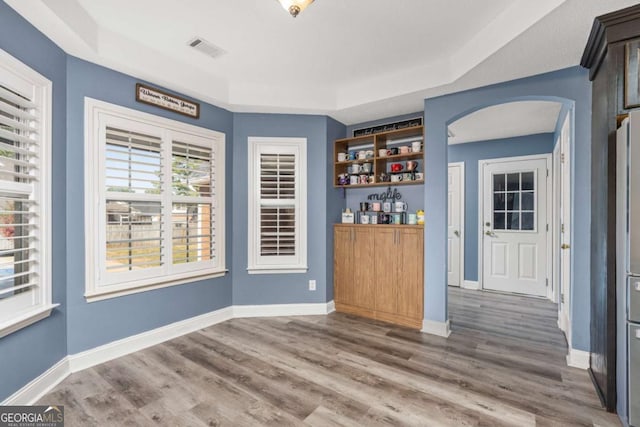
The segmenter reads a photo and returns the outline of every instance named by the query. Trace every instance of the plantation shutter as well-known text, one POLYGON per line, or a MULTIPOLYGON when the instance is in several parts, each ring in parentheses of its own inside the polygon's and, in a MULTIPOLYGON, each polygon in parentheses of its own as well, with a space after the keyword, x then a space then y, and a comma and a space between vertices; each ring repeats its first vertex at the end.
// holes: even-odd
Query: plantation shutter
POLYGON ((203 146, 181 141, 172 141, 172 190, 173 194, 172 213, 172 244, 173 264, 185 264, 212 260, 215 256, 215 214, 216 210, 214 204, 215 190, 215 150, 210 146, 203 146))
POLYGON ((259 229, 260 255, 268 257, 277 256, 296 256, 296 158, 295 154, 271 153, 260 153, 260 210, 259 229))
POLYGON ((163 237, 163 207, 161 202, 162 184, 162 141, 160 137, 118 128, 106 126, 105 162, 106 218, 106 269, 107 273, 140 270, 161 267, 164 262, 162 253, 163 237))
POLYGON ((42 139, 41 134, 41 124, 38 119, 39 107, 35 100, 13 91, 0 83, 0 301, 9 299, 39 286, 38 261, 38 249, 41 231, 38 227, 38 221, 41 214, 41 207, 37 200, 40 168, 38 153, 42 139))

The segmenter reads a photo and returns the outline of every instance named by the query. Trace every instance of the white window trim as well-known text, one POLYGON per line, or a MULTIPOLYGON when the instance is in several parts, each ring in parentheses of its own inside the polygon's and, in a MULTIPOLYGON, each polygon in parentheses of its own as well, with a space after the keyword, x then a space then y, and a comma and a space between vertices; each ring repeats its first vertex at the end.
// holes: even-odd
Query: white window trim
POLYGON ((15 75, 17 79, 27 81, 35 87, 41 98, 41 106, 39 113, 41 125, 41 139, 38 148, 39 161, 37 184, 34 191, 40 207, 38 227, 40 231, 39 238, 38 273, 39 277, 37 289, 29 293, 36 303, 25 309, 17 310, 12 318, 0 323, 0 338, 32 324, 49 316, 59 304, 52 304, 51 246, 51 218, 52 214, 51 199, 51 163, 52 125, 52 82, 5 51, 0 49, 0 66, 5 72, 15 75))
POLYGON ((85 192, 85 298, 91 302, 204 280, 224 276, 227 272, 225 260, 225 173, 225 134, 220 132, 191 125, 86 97, 85 98, 85 192), (216 207, 215 250, 217 257, 217 265, 213 267, 130 281, 114 284, 101 284, 99 280, 101 251, 98 246, 101 240, 95 230, 101 229, 103 219, 100 215, 99 205, 106 196, 106 191, 101 185, 97 171, 104 155, 103 145, 97 142, 101 139, 100 118, 104 114, 113 117, 129 120, 138 120, 147 125, 152 125, 178 133, 189 134, 199 138, 212 139, 216 145, 215 166, 215 181, 217 190, 213 201, 216 207))
POLYGON ((248 144, 248 265, 247 270, 249 274, 271 274, 304 273, 308 272, 307 255, 307 169, 306 138, 276 137, 248 137, 248 144), (299 194, 296 215, 296 220, 298 231, 296 235, 297 260, 293 263, 266 263, 262 261, 259 252, 259 199, 260 195, 259 170, 259 154, 266 149, 270 149, 270 152, 278 152, 284 149, 289 153, 293 152, 296 156, 296 194, 299 194))

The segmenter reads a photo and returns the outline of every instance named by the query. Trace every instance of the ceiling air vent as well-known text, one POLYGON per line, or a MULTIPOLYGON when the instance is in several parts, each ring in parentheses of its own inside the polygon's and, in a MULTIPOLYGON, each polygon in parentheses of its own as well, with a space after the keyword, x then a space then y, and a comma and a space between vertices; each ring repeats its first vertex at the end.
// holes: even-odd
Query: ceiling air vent
POLYGON ((213 58, 216 58, 226 53, 226 51, 219 47, 215 45, 200 37, 196 37, 187 43, 193 48, 213 58))

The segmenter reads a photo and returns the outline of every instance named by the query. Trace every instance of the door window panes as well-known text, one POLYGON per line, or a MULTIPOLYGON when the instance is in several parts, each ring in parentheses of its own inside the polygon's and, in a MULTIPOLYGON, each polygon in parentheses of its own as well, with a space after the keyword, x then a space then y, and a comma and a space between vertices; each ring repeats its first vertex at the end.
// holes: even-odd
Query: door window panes
POLYGON ((493 212, 493 230, 521 231, 531 231, 535 230, 535 201, 536 197, 535 178, 535 174, 532 170, 531 172, 505 173, 493 174, 493 204, 492 208, 493 212))

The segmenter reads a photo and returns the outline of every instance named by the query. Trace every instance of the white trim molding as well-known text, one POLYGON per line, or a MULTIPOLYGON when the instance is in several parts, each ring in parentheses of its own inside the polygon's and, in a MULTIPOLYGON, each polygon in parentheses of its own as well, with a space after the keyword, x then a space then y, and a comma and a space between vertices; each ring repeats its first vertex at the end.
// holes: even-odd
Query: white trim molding
POLYGON ((90 349, 83 352, 67 356, 2 402, 0 405, 32 405, 72 373, 77 372, 144 349, 234 318, 243 317, 265 317, 307 315, 325 315, 335 311, 335 304, 333 300, 327 303, 257 305, 231 306, 183 320, 90 349))
POLYGON ((291 316, 314 315, 325 315, 335 311, 335 305, 333 300, 328 303, 285 304, 261 305, 233 305, 233 318, 264 317, 291 316))
POLYGON ((161 343, 231 319, 233 311, 231 306, 167 325, 90 349, 83 352, 68 356, 70 372, 74 373, 91 367, 161 343))
POLYGON ((568 353, 566 357, 567 364, 568 366, 585 370, 589 368, 590 360, 590 352, 570 348, 568 353))
POLYGON ((449 337, 451 332, 450 327, 450 321, 448 320, 445 322, 441 322, 425 319, 423 319, 423 324, 421 332, 443 337, 449 337))
POLYGON ((479 281, 477 281, 463 280, 461 287, 464 289, 471 290, 478 290, 482 289, 480 287, 479 281))
POLYGON ((38 401, 43 396, 66 378, 70 373, 68 361, 68 357, 64 357, 41 375, 29 382, 29 383, 0 403, 1 406, 12 405, 31 405, 38 401))

